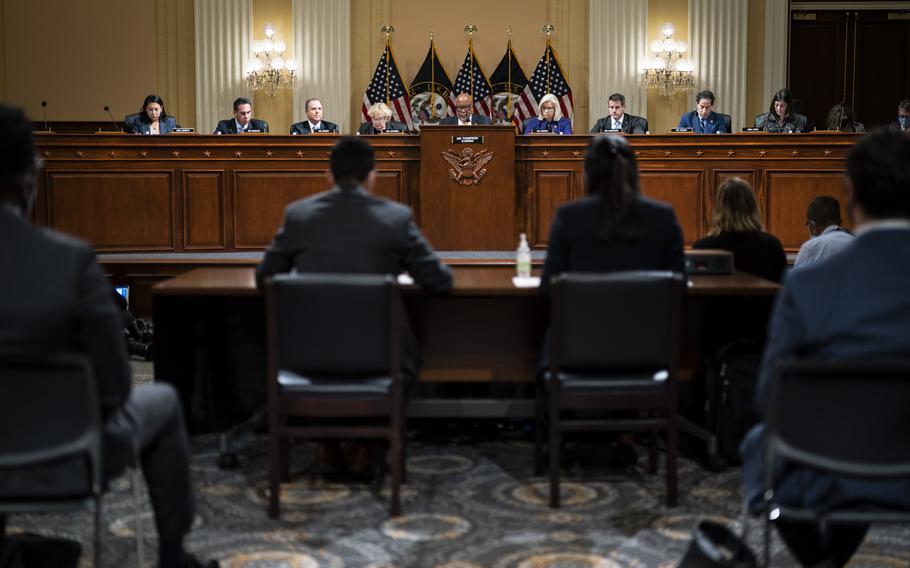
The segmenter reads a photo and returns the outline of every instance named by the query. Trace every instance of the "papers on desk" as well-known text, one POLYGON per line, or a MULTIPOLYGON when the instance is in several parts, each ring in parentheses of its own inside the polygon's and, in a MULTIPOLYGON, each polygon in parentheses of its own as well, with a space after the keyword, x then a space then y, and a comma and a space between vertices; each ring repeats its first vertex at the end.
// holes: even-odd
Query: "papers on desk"
POLYGON ((512 278, 513 285, 518 288, 535 288, 539 287, 540 283, 540 277, 535 276, 527 277, 520 277, 516 276, 512 278))
POLYGON ((398 274, 397 280, 399 285, 410 285, 414 284, 414 280, 410 275, 406 273, 398 274))

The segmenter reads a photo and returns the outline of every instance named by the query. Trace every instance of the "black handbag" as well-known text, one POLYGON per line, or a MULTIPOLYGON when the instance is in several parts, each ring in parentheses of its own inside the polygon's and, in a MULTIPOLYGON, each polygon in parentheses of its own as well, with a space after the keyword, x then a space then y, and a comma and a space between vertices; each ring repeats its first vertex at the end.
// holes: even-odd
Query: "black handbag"
POLYGON ((755 555, 745 542, 728 528, 718 523, 710 521, 700 521, 693 532, 693 538, 689 548, 678 568, 755 568, 757 564, 755 555))

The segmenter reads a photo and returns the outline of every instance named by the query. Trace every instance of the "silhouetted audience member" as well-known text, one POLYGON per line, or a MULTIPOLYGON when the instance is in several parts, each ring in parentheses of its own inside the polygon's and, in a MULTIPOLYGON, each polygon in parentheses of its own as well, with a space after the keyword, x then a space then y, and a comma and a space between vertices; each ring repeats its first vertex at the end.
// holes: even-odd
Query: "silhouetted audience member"
POLYGON ((794 269, 804 267, 824 259, 841 251, 851 244, 854 238, 850 232, 841 227, 840 204, 836 198, 829 196, 818 196, 808 205, 806 226, 810 236, 810 240, 805 242, 800 249, 793 265, 794 269))
POLYGON ((89 245, 59 233, 30 225, 26 219, 35 197, 38 176, 42 166, 36 154, 31 126, 22 111, 0 104, 0 263, 6 276, 0 279, 0 348, 10 350, 83 352, 90 360, 98 390, 104 424, 103 456, 105 476, 110 478, 120 473, 138 456, 148 486, 158 532, 159 566, 167 568, 204 565, 183 550, 184 538, 191 528, 194 512, 194 499, 189 467, 190 452, 180 402, 174 388, 163 382, 133 387, 120 314, 112 297, 111 287, 95 261, 95 253, 89 245))
MULTIPOLYGON (((825 261, 793 272, 782 288, 773 314, 756 397, 757 408, 763 407, 774 364, 787 358, 844 359, 883 358, 906 359, 910 356, 910 274, 906 267, 910 264, 910 147, 910 138, 886 128, 860 140, 847 158, 846 206, 856 227, 856 239, 845 250, 825 261)), ((890 481, 832 477, 817 471, 782 464, 774 488, 775 500, 783 504, 819 510, 835 509, 843 505, 870 502, 910 510, 910 480, 890 481)), ((824 528, 813 523, 780 522, 776 525, 788 547, 803 565, 845 565, 863 540, 867 525, 830 525, 824 528)), ((762 501, 765 441, 763 423, 750 431, 741 448, 744 459, 744 493, 753 509, 762 501)), ((845 411, 849 411, 849 401, 845 401, 845 411)))
POLYGON ((693 249, 721 249, 729 251, 733 254, 735 268, 775 282, 780 282, 787 264, 787 259, 780 241, 774 236, 763 231, 762 223, 754 193, 751 186, 742 178, 733 177, 724 181, 718 188, 711 229, 707 236, 694 243, 693 249))
MULTIPOLYGON (((585 198, 563 205, 557 211, 550 230, 548 250, 541 278, 541 292, 548 296, 551 277, 567 272, 611 272, 633 270, 661 270, 684 271, 683 241, 681 228, 671 206, 644 197, 640 192, 638 168, 633 150, 621 135, 604 135, 593 138, 586 152, 584 166, 585 198)), ((616 462, 625 465, 638 460, 629 435, 622 435, 614 456, 616 462)), ((546 367, 546 346, 540 366, 546 367)))

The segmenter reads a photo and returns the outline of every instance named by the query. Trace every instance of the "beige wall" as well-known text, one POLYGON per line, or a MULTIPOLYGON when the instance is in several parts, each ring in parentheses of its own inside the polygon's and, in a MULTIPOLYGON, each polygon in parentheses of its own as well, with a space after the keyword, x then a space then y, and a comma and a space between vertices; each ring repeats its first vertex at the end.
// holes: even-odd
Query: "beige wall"
POLYGON ((157 0, 150 11, 148 1, 62 0, 2 0, 2 46, 4 73, 0 75, 0 93, 6 102, 23 107, 34 120, 42 117, 41 100, 48 100, 48 120, 108 120, 103 107, 108 104, 119 123, 125 115, 138 111, 145 96, 157 92, 165 99, 167 110, 183 123, 192 124, 195 119, 192 100, 187 106, 193 74, 192 48, 187 55, 185 37, 187 29, 192 32, 192 3, 175 0, 157 0), (159 27, 178 23, 178 29, 165 28, 159 33, 159 27), (190 4, 188 23, 182 5, 190 4), (168 77, 165 81, 159 80, 159 73, 168 77), (167 82, 167 90, 160 88, 167 82))
MULTIPOLYGON (((275 29, 275 38, 285 41, 287 48, 285 55, 300 60, 299 54, 295 52, 293 32, 291 18, 291 0, 253 0, 253 11, 252 40, 260 40, 265 38, 263 31, 266 23, 271 23, 275 29)), ((269 121, 272 133, 286 134, 293 119, 293 97, 290 91, 282 89, 273 97, 262 91, 253 91, 254 116, 269 121)))
MULTIPOLYGON (((24 107, 33 118, 41 118, 40 100, 47 99, 49 120, 106 120, 103 105, 111 105, 117 119, 137 110, 144 96, 154 92, 165 98, 168 111, 189 127, 195 125, 195 75, 193 5, 191 0, 154 0, 152 13, 146 0, 0 0, 0 99, 24 107), (35 41, 42 37, 55 37, 55 42, 35 41)), ((508 26, 512 26, 513 47, 527 75, 532 73, 546 43, 539 26, 548 22, 558 26, 552 40, 574 92, 576 131, 585 131, 597 117, 589 117, 587 0, 525 0, 518 11, 513 4, 474 0, 433 2, 430 10, 426 0, 351 0, 352 50, 350 124, 358 124, 363 92, 375 68, 385 41, 378 28, 389 22, 397 29, 392 42, 405 82, 409 84, 427 52, 430 28, 435 32, 438 51, 453 81, 468 46, 464 26, 471 22, 479 27, 474 39, 475 50, 486 73, 491 74, 505 50, 508 26)), ((764 0, 749 0, 747 114, 757 114, 765 107, 767 97, 762 84, 764 0)), ((253 38, 261 38, 264 23, 272 23, 294 57, 290 0, 253 0, 253 38)), ((660 37, 659 27, 668 20, 676 26, 676 39, 687 40, 688 0, 648 0, 649 41, 660 37)), ((667 100, 652 92, 648 96, 648 117, 652 132, 663 132, 676 125, 679 115, 690 107, 691 93, 679 94, 667 100)), ((256 115, 271 122, 279 133, 292 121, 292 97, 283 91, 274 100, 258 92, 254 98, 256 115)), ((328 119, 343 111, 327 109, 328 119)))
POLYGON ((764 54, 764 34, 765 0, 749 0, 747 54, 747 66, 746 111, 745 122, 740 125, 733 125, 734 131, 738 131, 743 126, 751 125, 751 117, 765 111, 771 95, 764 92, 763 78, 764 54))
MULTIPOLYGON (((664 133, 676 126, 682 113, 694 107, 694 103, 689 103, 695 92, 684 91, 676 93, 667 98, 660 96, 655 89, 650 89, 648 93, 648 112, 649 128, 652 133, 664 133)), ((662 39, 661 26, 668 21, 673 24, 675 28, 674 39, 688 42, 688 0, 649 0, 648 7, 648 46, 654 39, 662 39)), ((695 61, 695 73, 698 73, 698 61, 695 61)))
POLYGON ((558 27, 552 41, 572 88, 576 104, 576 120, 587 124, 587 2, 582 0, 524 0, 518 10, 515 4, 485 0, 463 0, 459 2, 434 2, 431 10, 425 0, 353 0, 351 8, 352 28, 352 92, 351 109, 352 125, 361 122, 360 111, 364 91, 375 69, 384 46, 385 37, 379 30, 382 25, 391 24, 396 31, 393 37, 393 49, 405 84, 410 83, 427 54, 432 29, 440 58, 453 83, 464 58, 467 48, 467 34, 463 31, 466 24, 475 24, 479 30, 474 36, 474 48, 481 66, 489 77, 506 50, 508 26, 512 27, 513 48, 526 74, 530 76, 545 48, 545 36, 539 29, 549 21, 558 27))

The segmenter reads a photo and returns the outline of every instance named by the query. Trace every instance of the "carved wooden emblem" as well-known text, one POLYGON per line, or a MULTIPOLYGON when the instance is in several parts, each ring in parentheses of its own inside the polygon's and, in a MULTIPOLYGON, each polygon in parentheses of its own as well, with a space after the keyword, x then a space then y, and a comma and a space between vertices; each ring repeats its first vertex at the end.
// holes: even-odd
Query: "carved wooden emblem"
POLYGON ((449 175, 450 179, 465 186, 476 185, 486 174, 488 170, 484 167, 494 156, 494 152, 485 149, 475 153, 474 149, 468 148, 464 148, 459 154, 451 150, 446 150, 442 152, 442 157, 450 164, 449 175))

